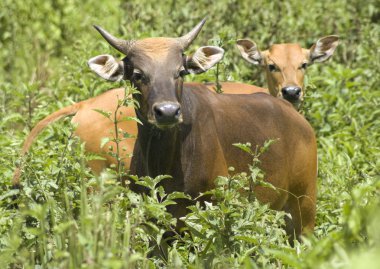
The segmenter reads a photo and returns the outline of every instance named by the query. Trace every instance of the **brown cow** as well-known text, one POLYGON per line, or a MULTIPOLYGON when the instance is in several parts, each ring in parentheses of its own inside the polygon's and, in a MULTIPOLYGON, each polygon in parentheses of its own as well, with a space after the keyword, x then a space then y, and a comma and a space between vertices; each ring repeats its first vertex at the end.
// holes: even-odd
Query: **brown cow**
MULTIPOLYGON (((181 38, 150 38, 133 42, 116 39, 98 26, 99 31, 112 46, 127 55, 121 62, 108 55, 101 55, 90 60, 89 65, 100 76, 109 80, 129 79, 141 93, 135 97, 140 103, 141 107, 136 110, 137 117, 145 124, 138 126, 139 131, 131 168, 132 172, 140 176, 166 174, 172 175, 174 179, 163 184, 167 192, 178 190, 196 196, 201 192, 213 187, 213 179, 219 175, 226 175, 228 166, 234 166, 238 172, 247 170, 251 157, 231 145, 237 142, 250 142, 254 145, 260 145, 269 139, 280 138, 261 158, 261 168, 266 172, 266 180, 285 191, 276 192, 262 188, 255 188, 256 195, 262 202, 269 203, 273 209, 285 210, 291 214, 293 222, 287 229, 290 234, 294 231, 298 237, 302 232, 313 230, 315 214, 316 182, 317 165, 315 136, 309 124, 285 101, 274 98, 266 94, 240 95, 219 95, 207 90, 198 84, 183 84, 182 76, 189 72, 196 73, 205 71, 222 58, 223 51, 216 47, 200 47, 193 56, 185 57, 183 52, 196 36, 204 22, 200 22, 188 35, 181 38)), ((115 109, 117 92, 124 94, 121 88, 102 94, 100 98, 94 98, 61 110, 49 116, 36 126, 35 134, 49 122, 63 116, 79 112, 84 108, 107 108, 98 106, 103 100, 113 100, 115 109)), ((179 200, 179 205, 171 209, 175 216, 184 215, 186 202, 179 200)), ((73 121, 88 117, 77 113, 73 121)), ((105 126, 94 121, 88 123, 87 127, 94 125, 105 126)), ((95 147, 99 146, 101 135, 95 147)))
POLYGON ((272 96, 283 98, 289 101, 297 108, 302 103, 304 95, 304 76, 307 67, 315 62, 323 62, 329 59, 333 54, 339 42, 339 37, 334 35, 321 38, 309 49, 304 49, 298 44, 273 44, 268 50, 260 51, 255 43, 248 39, 242 39, 237 41, 237 46, 240 51, 243 58, 254 65, 260 65, 264 67, 266 72, 267 80, 269 91, 272 96))
MULTIPOLYGON (((141 104, 136 110, 136 115, 143 124, 138 126, 138 134, 131 166, 131 173, 140 176, 155 176, 165 174, 171 175, 173 180, 162 183, 167 192, 183 191, 194 197, 214 186, 214 178, 219 175, 228 175, 228 166, 234 166, 237 172, 247 171, 251 156, 231 145, 237 142, 250 142, 254 145, 262 145, 267 139, 280 139, 261 157, 261 168, 266 172, 266 180, 281 190, 277 192, 261 187, 256 188, 255 192, 260 201, 270 204, 273 209, 285 210, 292 215, 292 224, 288 228, 288 232, 294 232, 298 237, 301 233, 314 230, 317 165, 316 140, 314 132, 308 123, 288 102, 263 93, 247 95, 219 95, 198 86, 189 84, 184 86, 182 76, 188 73, 197 73, 205 71, 218 61, 223 51, 217 47, 201 48, 191 57, 184 56, 184 51, 198 33, 204 22, 200 22, 190 33, 188 38, 175 39, 171 38, 145 39, 133 42, 117 39, 101 28, 97 28, 104 38, 114 47, 126 55, 122 61, 115 60, 111 55, 101 55, 90 60, 90 65, 97 74, 106 79, 123 78, 131 81, 139 91, 134 97, 141 104)), ((178 205, 170 209, 176 217, 184 214, 186 202, 179 200, 178 205)))

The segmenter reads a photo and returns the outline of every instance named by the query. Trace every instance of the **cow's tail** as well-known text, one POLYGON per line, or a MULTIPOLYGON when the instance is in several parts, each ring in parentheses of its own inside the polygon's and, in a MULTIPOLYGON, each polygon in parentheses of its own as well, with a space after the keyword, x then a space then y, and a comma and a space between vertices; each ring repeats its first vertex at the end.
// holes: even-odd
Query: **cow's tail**
MULTIPOLYGON (((32 144, 35 139, 44 128, 48 125, 62 118, 67 116, 76 114, 81 107, 81 103, 75 103, 75 104, 65 107, 49 115, 35 125, 35 126, 27 137, 23 145, 22 149, 20 153, 20 158, 22 158, 28 151, 32 144)), ((19 187, 22 165, 23 161, 20 161, 16 168, 14 172, 12 183, 14 188, 18 188, 19 187)))

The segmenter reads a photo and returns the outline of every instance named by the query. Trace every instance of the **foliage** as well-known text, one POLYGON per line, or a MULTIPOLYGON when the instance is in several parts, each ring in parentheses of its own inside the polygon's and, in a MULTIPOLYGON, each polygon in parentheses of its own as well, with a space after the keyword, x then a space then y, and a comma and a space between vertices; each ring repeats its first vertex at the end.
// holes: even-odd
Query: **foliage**
MULTIPOLYGON (((245 268, 279 267, 304 268, 373 268, 379 265, 380 237, 378 226, 380 213, 380 105, 380 40, 380 8, 376 0, 363 2, 358 0, 316 1, 307 0, 275 1, 223 0, 217 2, 173 0, 156 1, 118 0, 108 1, 48 0, 2 0, 0 6, 0 164, 0 267, 94 268, 153 268, 157 267, 222 268, 240 267, 245 268), (184 235, 177 235, 171 226, 176 222, 164 206, 186 197, 183 193, 166 194, 159 183, 166 177, 134 179, 149 190, 145 195, 136 194, 121 186, 118 180, 123 174, 122 166, 96 177, 86 168, 85 161, 94 157, 85 154, 82 146, 73 135, 73 127, 67 118, 50 126, 39 136, 25 162, 22 191, 13 190, 10 184, 22 142, 34 124, 50 113, 73 102, 84 100, 117 86, 130 87, 123 84, 110 84, 99 79, 88 70, 86 60, 97 55, 107 53, 120 57, 92 28, 91 24, 98 24, 118 36, 131 39, 153 36, 180 36, 207 14, 209 20, 188 53, 201 45, 218 44, 226 50, 225 58, 218 68, 198 76, 187 76, 189 81, 216 81, 233 80, 265 86, 263 72, 242 60, 233 43, 238 38, 252 38, 263 51, 272 43, 297 42, 308 48, 320 37, 331 34, 339 34, 341 42, 332 60, 324 64, 311 66, 308 71, 306 100, 302 112, 314 128, 318 138, 319 174, 317 206, 317 223, 314 235, 291 248, 282 229, 284 212, 274 212, 241 192, 250 185, 252 177, 259 183, 260 173, 254 159, 249 174, 239 174, 217 179, 215 189, 208 192, 216 199, 203 208, 198 203, 190 207, 190 213, 183 218, 187 227, 184 235), (174 241, 163 235, 169 231, 174 232, 174 241), (16 209, 13 196, 18 195, 16 209)), ((239 146, 255 156, 258 152, 245 145, 239 146)), ((113 141, 121 139, 117 133, 113 141)))

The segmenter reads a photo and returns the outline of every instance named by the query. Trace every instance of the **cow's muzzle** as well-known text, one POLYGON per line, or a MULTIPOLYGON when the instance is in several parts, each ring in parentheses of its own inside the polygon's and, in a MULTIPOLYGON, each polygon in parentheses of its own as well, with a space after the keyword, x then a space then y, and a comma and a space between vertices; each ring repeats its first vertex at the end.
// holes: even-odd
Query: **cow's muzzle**
POLYGON ((283 98, 292 103, 299 102, 301 97, 301 88, 297 86, 288 86, 281 89, 281 90, 283 98))
POLYGON ((160 103, 153 105, 153 111, 154 117, 156 121, 156 125, 159 127, 171 127, 181 122, 182 120, 180 105, 179 103, 171 102, 162 102, 164 103, 160 103))

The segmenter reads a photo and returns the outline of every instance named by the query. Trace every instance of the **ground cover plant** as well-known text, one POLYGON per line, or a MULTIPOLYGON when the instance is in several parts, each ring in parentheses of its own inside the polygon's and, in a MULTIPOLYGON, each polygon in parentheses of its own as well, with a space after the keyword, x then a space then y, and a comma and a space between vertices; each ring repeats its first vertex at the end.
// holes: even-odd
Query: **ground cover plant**
POLYGON ((380 220, 380 141, 380 52, 380 8, 377 0, 328 1, 294 0, 285 2, 222 0, 211 4, 207 1, 84 1, 2 0, 0 6, 0 268, 8 268, 233 268, 376 268, 380 262, 380 233, 378 227, 380 220), (264 72, 258 67, 246 64, 235 47, 235 39, 251 38, 263 49, 274 43, 297 42, 308 48, 319 37, 331 34, 339 34, 341 42, 331 61, 323 65, 313 65, 308 68, 306 99, 301 111, 313 126, 317 135, 319 166, 316 228, 313 235, 291 248, 282 229, 284 213, 273 211, 256 201, 249 189, 250 184, 261 184, 262 173, 257 169, 257 156, 261 151, 253 145, 238 145, 252 155, 252 164, 249 174, 237 174, 231 169, 230 176, 216 179, 216 188, 210 191, 216 202, 203 208, 197 205, 191 207, 191 213, 184 217, 188 232, 180 237, 171 227, 176 222, 164 208, 176 198, 186 197, 183 193, 166 194, 159 184, 165 177, 134 179, 150 189, 150 195, 138 195, 121 186, 117 181, 123 171, 112 169, 96 178, 86 166, 86 160, 99 158, 85 153, 81 144, 73 135, 74 127, 69 118, 53 124, 38 137, 29 155, 23 161, 18 158, 22 142, 35 123, 58 108, 95 96, 109 89, 121 86, 131 90, 127 83, 109 83, 101 80, 88 69, 86 61, 95 55, 107 53, 120 57, 92 28, 92 24, 102 25, 116 35, 128 39, 156 36, 178 36, 190 29, 207 14, 209 20, 189 51, 201 44, 220 45, 226 50, 225 58, 217 67, 201 75, 188 77, 187 81, 239 81, 265 86, 264 72), (21 191, 13 190, 11 184, 14 169, 21 160, 24 165, 21 191), (163 234, 171 230, 175 240, 168 245, 163 234), (13 199, 17 193, 17 207, 13 199))

